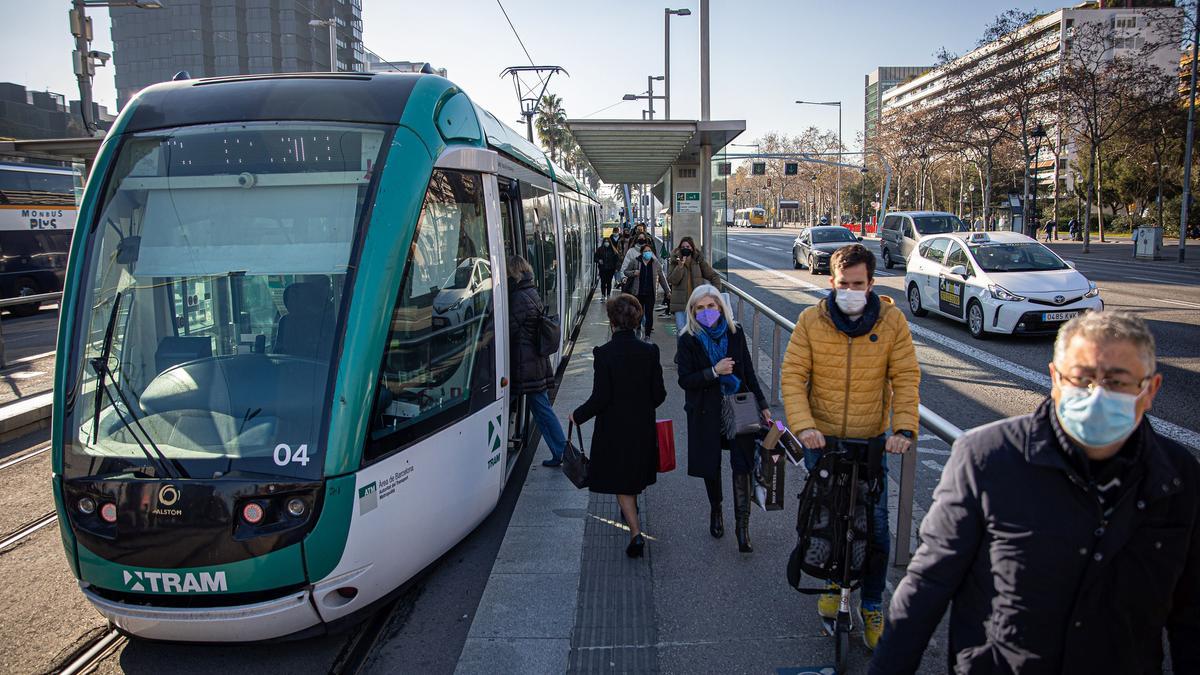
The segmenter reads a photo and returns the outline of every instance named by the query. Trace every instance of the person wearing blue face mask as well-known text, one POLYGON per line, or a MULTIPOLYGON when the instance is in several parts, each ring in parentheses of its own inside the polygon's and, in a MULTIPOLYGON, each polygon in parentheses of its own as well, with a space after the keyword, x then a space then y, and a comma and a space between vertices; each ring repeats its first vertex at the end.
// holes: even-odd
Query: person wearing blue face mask
POLYGON ((1200 673, 1200 464, 1183 445, 1158 433, 1147 415, 1164 377, 1156 372, 1155 341, 1144 321, 1130 313, 1102 311, 1078 315, 1059 330, 1050 367, 1052 394, 1032 413, 973 429, 956 442, 921 527, 920 546, 892 598, 887 625, 870 667, 872 675, 916 672, 926 645, 950 603, 949 658, 953 672, 1155 673, 1164 671, 1164 630, 1174 672, 1200 673))
POLYGON ((624 272, 627 282, 627 292, 636 297, 641 304, 644 312, 643 338, 649 340, 654 328, 654 318, 653 313, 656 283, 660 285, 664 292, 670 292, 664 272, 654 254, 652 246, 647 242, 640 245, 638 255, 627 262, 624 272))
POLYGON ((710 506, 709 523, 711 537, 720 538, 724 535, 721 477, 722 450, 729 450, 735 518, 735 533, 739 549, 743 553, 754 552, 749 536, 749 522, 755 438, 749 435, 727 440, 722 433, 722 401, 725 396, 745 392, 752 393, 764 422, 770 424, 772 415, 758 381, 743 330, 734 320, 728 304, 714 286, 705 284, 696 287, 686 304, 687 324, 678 339, 675 359, 679 385, 685 392, 688 438, 688 475, 703 478, 710 506))

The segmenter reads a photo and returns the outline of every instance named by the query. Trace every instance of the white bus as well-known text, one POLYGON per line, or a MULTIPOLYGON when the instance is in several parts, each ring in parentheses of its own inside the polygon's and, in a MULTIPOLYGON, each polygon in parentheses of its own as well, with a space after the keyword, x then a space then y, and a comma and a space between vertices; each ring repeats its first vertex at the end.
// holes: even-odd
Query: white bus
MULTIPOLYGON (((61 291, 68 252, 77 214, 76 192, 78 173, 69 168, 18 164, 0 164, 0 298, 9 298, 61 291)), ((15 315, 30 315, 38 310, 38 302, 9 308, 15 315)))
POLYGON ((759 207, 738 209, 735 213, 734 222, 734 227, 766 227, 767 223, 766 214, 764 209, 759 207))

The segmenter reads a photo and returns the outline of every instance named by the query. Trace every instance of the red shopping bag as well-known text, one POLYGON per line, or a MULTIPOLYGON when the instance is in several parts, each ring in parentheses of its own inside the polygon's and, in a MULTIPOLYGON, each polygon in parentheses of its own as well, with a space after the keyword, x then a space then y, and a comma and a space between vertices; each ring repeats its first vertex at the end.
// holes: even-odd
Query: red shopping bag
POLYGON ((667 419, 656 420, 656 430, 658 454, 658 472, 663 473, 676 469, 675 442, 673 428, 673 420, 667 419))

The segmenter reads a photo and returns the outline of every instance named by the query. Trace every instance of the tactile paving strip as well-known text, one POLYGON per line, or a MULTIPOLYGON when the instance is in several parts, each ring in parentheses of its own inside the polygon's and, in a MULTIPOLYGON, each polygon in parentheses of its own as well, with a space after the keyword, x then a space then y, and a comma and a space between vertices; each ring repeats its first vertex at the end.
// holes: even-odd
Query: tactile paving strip
MULTIPOLYGON (((569 673, 658 673, 656 618, 652 582, 653 542, 648 538, 643 559, 631 559, 624 553, 629 541, 629 533, 622 521, 615 495, 591 494, 584 530, 576 619, 571 644, 569 673)), ((643 533, 653 534, 644 500, 639 498, 643 533)))

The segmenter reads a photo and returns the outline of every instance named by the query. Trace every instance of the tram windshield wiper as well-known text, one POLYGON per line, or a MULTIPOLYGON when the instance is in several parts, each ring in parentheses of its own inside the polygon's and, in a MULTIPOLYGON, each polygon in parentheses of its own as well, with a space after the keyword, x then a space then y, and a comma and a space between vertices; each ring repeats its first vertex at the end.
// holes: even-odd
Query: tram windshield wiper
POLYGON ((140 449, 156 468, 156 472, 161 471, 166 477, 190 478, 189 474, 178 460, 167 458, 142 425, 140 419, 108 366, 115 329, 115 324, 122 297, 119 291, 115 296, 99 358, 92 358, 90 363, 97 376, 97 390, 95 394, 95 407, 93 415, 93 443, 98 442, 98 430, 101 407, 101 393, 107 396, 115 412, 123 425, 137 443, 140 449), (134 425, 151 447, 147 448, 134 430, 134 425), (132 420, 132 424, 121 411, 122 404, 132 420), (113 396, 110 386, 116 391, 117 397, 113 396), (171 471, 170 466, 175 467, 175 473, 171 471))

